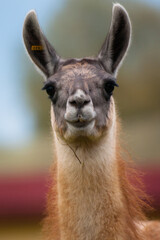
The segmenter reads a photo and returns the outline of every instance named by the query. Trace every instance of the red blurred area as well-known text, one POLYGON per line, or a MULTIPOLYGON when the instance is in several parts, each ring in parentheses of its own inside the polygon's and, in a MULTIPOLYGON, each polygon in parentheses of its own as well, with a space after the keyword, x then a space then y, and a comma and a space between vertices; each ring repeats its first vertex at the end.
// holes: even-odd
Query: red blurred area
POLYGON ((151 202, 154 209, 155 207, 155 210, 160 210, 160 167, 150 167, 152 168, 142 169, 143 174, 142 179, 142 180, 144 184, 146 192, 151 198, 151 202))
POLYGON ((0 178, 0 217, 27 216, 27 217, 32 216, 38 216, 43 214, 45 206, 45 202, 47 189, 47 176, 40 176, 14 177, 0 178))
MULTIPOLYGON (((43 215, 45 207, 46 199, 46 195, 48 187, 49 178, 45 175, 41 175, 39 176, 9 177, 1 177, 0 180, 0 218, 6 217, 21 216, 19 217, 28 216, 39 216, 43 215)), ((147 194, 152 197, 152 205, 155 209, 160 210, 160 167, 156 168, 155 166, 151 168, 143 169, 141 167, 140 171, 142 173, 142 179, 144 183, 147 194)))

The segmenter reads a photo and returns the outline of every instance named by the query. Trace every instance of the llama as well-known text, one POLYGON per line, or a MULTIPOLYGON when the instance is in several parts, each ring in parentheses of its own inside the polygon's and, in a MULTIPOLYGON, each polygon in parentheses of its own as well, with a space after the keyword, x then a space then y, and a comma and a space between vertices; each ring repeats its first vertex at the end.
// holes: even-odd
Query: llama
POLYGON ((59 56, 41 31, 36 15, 34 11, 30 11, 25 20, 23 30, 23 35, 25 46, 32 61, 41 71, 45 77, 44 87, 43 88, 47 93, 51 101, 51 123, 53 130, 54 144, 56 159, 53 164, 51 172, 53 183, 48 198, 47 216, 44 222, 44 228, 46 232, 48 240, 151 240, 156 240, 160 239, 160 224, 155 221, 147 222, 143 213, 143 202, 126 176, 127 166, 125 161, 122 156, 119 138, 119 122, 115 106, 113 95, 114 88, 118 86, 116 78, 118 70, 126 54, 130 44, 131 34, 131 24, 127 11, 119 4, 113 4, 112 17, 110 29, 108 34, 97 57, 86 57, 82 59, 64 59, 59 56))

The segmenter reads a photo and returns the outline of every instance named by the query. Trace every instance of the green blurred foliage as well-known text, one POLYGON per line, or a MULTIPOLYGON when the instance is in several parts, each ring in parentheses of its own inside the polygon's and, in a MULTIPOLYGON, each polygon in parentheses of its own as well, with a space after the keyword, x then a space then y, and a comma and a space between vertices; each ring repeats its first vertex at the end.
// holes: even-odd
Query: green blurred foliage
MULTIPOLYGON (((124 65, 119 73, 118 80, 120 88, 115 90, 115 96, 118 107, 123 119, 126 119, 131 116, 151 114, 154 112, 159 112, 160 106, 160 69, 159 65, 160 61, 160 50, 159 46, 160 34, 160 16, 159 12, 136 2, 119 1, 125 6, 129 13, 133 27, 132 42, 130 50, 124 65)), ((97 54, 109 29, 111 18, 111 13, 112 5, 111 1, 101 0, 66 0, 63 7, 56 16, 53 16, 48 24, 48 29, 43 29, 46 36, 53 45, 59 54, 61 56, 66 58, 77 57, 93 56, 97 54)), ((45 130, 50 127, 49 112, 50 104, 45 93, 40 90, 43 85, 42 82, 42 77, 32 68, 29 72, 26 81, 28 88, 30 102, 37 117, 38 129, 45 130)))

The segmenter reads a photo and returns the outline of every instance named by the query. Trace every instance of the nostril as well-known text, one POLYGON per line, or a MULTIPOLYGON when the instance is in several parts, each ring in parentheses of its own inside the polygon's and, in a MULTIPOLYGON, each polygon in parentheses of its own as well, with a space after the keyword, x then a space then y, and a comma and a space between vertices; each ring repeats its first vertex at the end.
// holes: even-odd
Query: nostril
POLYGON ((77 102, 75 100, 71 100, 69 101, 70 105, 75 106, 77 106, 77 102))
POLYGON ((88 99, 84 101, 83 105, 86 105, 90 103, 90 99, 88 99))

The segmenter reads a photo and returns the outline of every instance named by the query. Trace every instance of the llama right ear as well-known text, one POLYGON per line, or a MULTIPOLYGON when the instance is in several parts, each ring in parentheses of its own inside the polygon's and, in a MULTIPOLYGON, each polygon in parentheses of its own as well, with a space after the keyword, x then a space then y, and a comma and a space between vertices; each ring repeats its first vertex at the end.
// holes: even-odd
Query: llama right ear
POLYGON ((25 46, 29 55, 35 64, 42 71, 46 77, 53 75, 58 64, 60 59, 55 50, 51 45, 43 34, 40 28, 36 14, 34 10, 31 10, 27 15, 24 23, 23 30, 23 37, 25 46))
POLYGON ((107 36, 98 56, 98 58, 102 64, 106 71, 114 75, 116 75, 117 71, 123 60, 125 56, 129 46, 131 35, 131 25, 129 17, 127 12, 124 8, 124 7, 119 4, 114 4, 112 12, 112 18, 110 30, 107 36))

